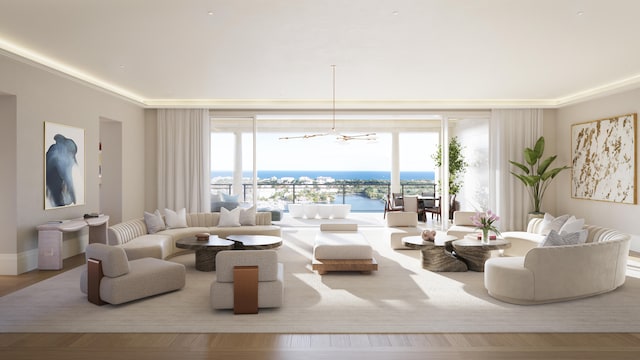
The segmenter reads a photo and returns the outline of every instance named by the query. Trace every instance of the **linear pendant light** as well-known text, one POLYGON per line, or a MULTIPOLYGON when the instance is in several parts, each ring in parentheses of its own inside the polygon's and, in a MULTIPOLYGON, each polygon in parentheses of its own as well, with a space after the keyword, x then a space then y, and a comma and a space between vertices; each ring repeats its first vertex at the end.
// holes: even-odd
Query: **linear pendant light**
POLYGON ((331 135, 335 135, 337 140, 341 141, 358 140, 377 140, 376 133, 369 133, 354 135, 336 134, 336 65, 331 65, 332 69, 332 83, 333 87, 332 96, 332 127, 330 133, 325 133, 307 134, 299 136, 285 137, 281 137, 280 139, 284 140, 300 138, 309 139, 307 138, 321 137, 331 135))

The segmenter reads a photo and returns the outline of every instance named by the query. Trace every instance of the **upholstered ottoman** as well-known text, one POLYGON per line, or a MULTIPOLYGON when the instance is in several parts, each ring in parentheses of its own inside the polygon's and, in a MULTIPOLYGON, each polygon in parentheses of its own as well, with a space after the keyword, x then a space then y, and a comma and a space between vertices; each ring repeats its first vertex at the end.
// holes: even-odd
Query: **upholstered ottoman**
POLYGON ((316 235, 314 246, 314 256, 312 264, 312 269, 317 270, 320 275, 325 274, 330 271, 357 271, 368 273, 378 269, 378 265, 376 261, 373 257, 373 251, 371 246, 363 235, 357 231, 357 224, 322 224, 320 227, 321 232, 316 235))

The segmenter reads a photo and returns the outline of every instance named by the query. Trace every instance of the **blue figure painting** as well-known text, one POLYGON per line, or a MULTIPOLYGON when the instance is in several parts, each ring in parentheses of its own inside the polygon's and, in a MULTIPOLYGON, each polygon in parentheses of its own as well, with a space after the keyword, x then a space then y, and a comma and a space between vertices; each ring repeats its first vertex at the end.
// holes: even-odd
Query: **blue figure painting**
POLYGON ((78 151, 77 144, 71 139, 57 133, 54 137, 55 143, 50 146, 46 153, 46 186, 47 196, 50 202, 53 207, 68 206, 68 205, 77 204, 76 196, 72 172, 74 166, 78 166, 76 155, 78 151))

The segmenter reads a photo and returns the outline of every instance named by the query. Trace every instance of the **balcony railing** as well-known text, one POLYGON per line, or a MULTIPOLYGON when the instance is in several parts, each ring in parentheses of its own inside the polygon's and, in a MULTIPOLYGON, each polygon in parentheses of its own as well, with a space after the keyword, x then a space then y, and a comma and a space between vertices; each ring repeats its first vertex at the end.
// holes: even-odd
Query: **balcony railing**
MULTIPOLYGON (((392 190, 389 181, 337 181, 329 183, 307 183, 295 182, 291 183, 265 182, 259 182, 257 186, 258 207, 268 207, 286 210, 289 203, 328 203, 351 204, 353 212, 383 212, 387 194, 392 190)), ((401 182, 402 193, 407 195, 420 194, 435 196, 436 185, 432 180, 422 182, 401 182)), ((215 194, 220 191, 227 194, 232 192, 232 183, 216 183, 211 185, 211 193, 215 194)), ((253 198, 253 184, 243 184, 242 200, 246 202, 253 198)))

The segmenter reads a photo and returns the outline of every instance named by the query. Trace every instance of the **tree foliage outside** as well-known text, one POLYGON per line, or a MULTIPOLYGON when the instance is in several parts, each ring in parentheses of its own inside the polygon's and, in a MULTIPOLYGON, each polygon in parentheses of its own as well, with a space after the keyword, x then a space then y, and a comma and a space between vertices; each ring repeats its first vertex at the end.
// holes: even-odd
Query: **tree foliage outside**
MULTIPOLYGON (((465 160, 462 152, 464 148, 459 141, 458 136, 453 136, 449 142, 449 154, 448 158, 449 162, 449 193, 454 195, 458 194, 462 186, 463 179, 462 177, 466 170, 468 164, 465 160)), ((438 144, 436 151, 432 156, 436 167, 441 168, 442 166, 442 145, 438 144)), ((442 192, 441 180, 438 180, 438 190, 441 194, 442 192)))

